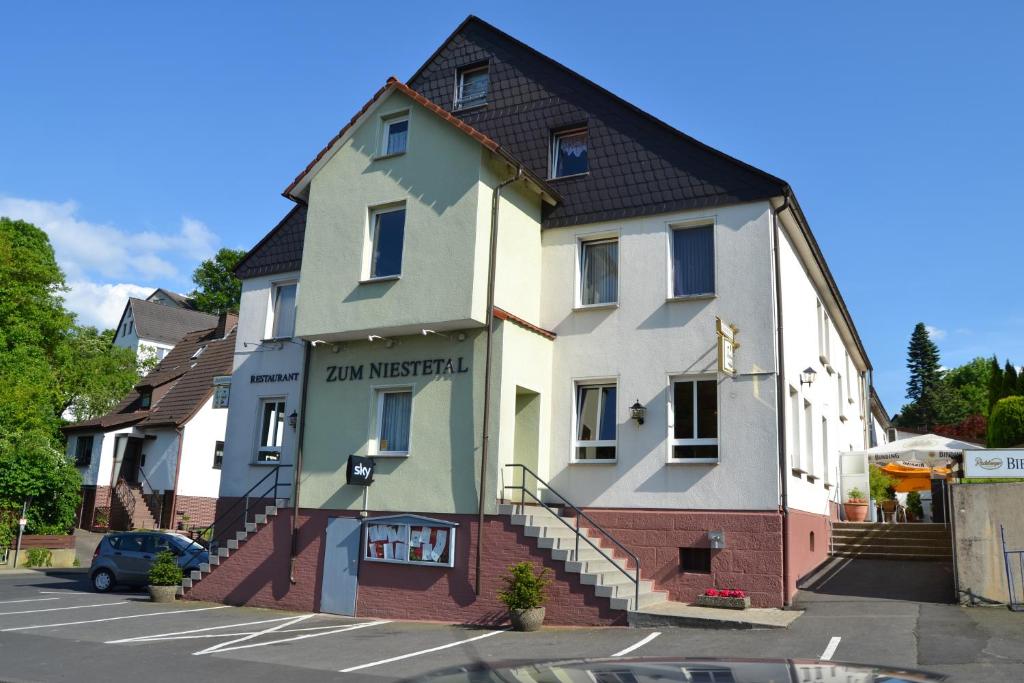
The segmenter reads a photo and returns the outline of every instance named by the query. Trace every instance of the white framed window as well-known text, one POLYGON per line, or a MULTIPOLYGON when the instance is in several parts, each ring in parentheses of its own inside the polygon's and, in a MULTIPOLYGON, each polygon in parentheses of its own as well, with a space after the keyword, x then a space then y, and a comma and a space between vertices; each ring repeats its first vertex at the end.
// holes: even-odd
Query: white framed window
POLYGON ((669 413, 670 421, 670 462, 717 462, 719 457, 718 426, 718 382, 714 377, 673 379, 669 413))
POLYGON ((224 409, 229 408, 230 398, 230 392, 231 376, 217 376, 213 378, 214 390, 214 394, 212 404, 213 409, 224 409))
POLYGON ((169 349, 162 347, 156 347, 156 357, 158 361, 162 360, 169 353, 169 349))
POLYGON ((845 359, 847 381, 846 392, 847 402, 851 405, 855 403, 854 398, 852 393, 853 389, 853 384, 852 380, 853 374, 851 374, 851 363, 849 354, 844 351, 845 359))
POLYGON ((284 432, 285 428, 285 400, 281 398, 265 398, 260 400, 260 428, 256 459, 257 463, 278 463, 281 459, 284 432))
POLYGON ((690 225, 670 225, 671 298, 715 295, 716 273, 714 231, 714 224, 694 224, 690 225))
POLYGON ((407 149, 409 128, 409 119, 408 114, 401 114, 382 119, 382 135, 380 156, 391 156, 405 153, 407 149))
POLYGON ((551 161, 550 178, 558 178, 588 173, 588 131, 585 127, 555 133, 552 137, 551 161))
POLYGON ((216 470, 221 470, 224 456, 224 441, 216 441, 215 444, 213 459, 212 468, 216 470))
POLYGON ((400 276, 403 250, 406 212, 405 205, 374 209, 370 211, 369 258, 368 279, 394 278, 400 276))
POLYGON ((75 467, 88 467, 91 463, 92 454, 94 442, 94 435, 88 435, 86 436, 80 436, 76 437, 75 450, 75 467))
POLYGON ((454 107, 456 109, 465 109, 486 104, 489 87, 489 66, 485 64, 458 69, 454 107))
POLYGON ((844 390, 844 383, 842 374, 837 373, 837 410, 839 419, 845 422, 847 418, 845 414, 846 400, 846 393, 844 390))
POLYGON ((282 282, 273 284, 271 291, 271 302, 270 317, 268 329, 270 339, 288 339, 294 336, 295 319, 296 315, 297 282, 282 282))
POLYGON ((371 446, 373 456, 407 456, 410 450, 411 432, 412 386, 375 388, 375 404, 374 437, 371 446))
POLYGON ((619 258, 618 237, 580 241, 579 246, 579 306, 591 306, 615 304, 618 299, 618 264, 619 258))
POLYGON ((831 472, 831 455, 829 449, 829 429, 827 417, 823 416, 821 420, 822 438, 822 447, 824 474, 824 484, 826 487, 831 486, 832 481, 831 472))
POLYGON ((575 387, 575 432, 573 462, 615 462, 617 455, 617 385, 612 382, 597 382, 593 383, 577 383, 575 387))
MULTIPOLYGON (((819 359, 824 365, 829 366, 830 350, 830 337, 831 337, 829 317, 822 304, 819 299, 817 303, 819 359)), ((831 367, 827 368, 831 371, 831 367)))
POLYGON ((803 452, 804 466, 803 468, 809 479, 815 477, 815 462, 813 446, 813 411, 811 403, 804 399, 803 407, 804 419, 803 417, 804 429, 803 452))
POLYGON ((794 475, 798 476, 804 471, 801 460, 800 398, 798 390, 792 386, 789 386, 789 442, 790 465, 794 475))

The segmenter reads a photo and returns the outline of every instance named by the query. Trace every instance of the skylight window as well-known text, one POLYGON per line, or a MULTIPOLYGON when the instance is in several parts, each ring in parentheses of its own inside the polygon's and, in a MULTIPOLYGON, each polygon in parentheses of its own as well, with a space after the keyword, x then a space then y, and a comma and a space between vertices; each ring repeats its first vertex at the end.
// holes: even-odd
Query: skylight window
POLYGON ((192 360, 198 359, 203 352, 205 351, 206 347, 205 345, 200 347, 192 354, 191 359, 192 360))

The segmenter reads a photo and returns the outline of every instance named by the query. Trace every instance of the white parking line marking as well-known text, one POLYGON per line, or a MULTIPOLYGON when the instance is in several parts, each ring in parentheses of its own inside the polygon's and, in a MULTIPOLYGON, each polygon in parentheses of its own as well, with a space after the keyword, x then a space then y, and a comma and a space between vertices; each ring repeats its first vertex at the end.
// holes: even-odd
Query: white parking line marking
POLYGON ((645 645, 661 635, 661 632, 653 632, 636 643, 612 655, 612 657, 621 657, 645 645))
MULTIPOLYGON (((390 623, 390 621, 372 622, 355 624, 342 627, 337 627, 333 630, 314 633, 308 633, 294 637, 262 642, 252 643, 230 647, 218 647, 215 651, 219 653, 243 649, 258 647, 312 638, 350 631, 390 623)), ((279 633, 286 633, 290 631, 286 630, 279 633)))
POLYGON ((467 643, 490 637, 507 631, 509 629, 502 629, 487 632, 481 635, 428 649, 423 650, 360 665, 340 670, 341 673, 347 673, 393 662, 458 646, 467 643))
POLYGON ((190 612, 198 612, 225 609, 230 606, 216 606, 218 607, 196 608, 157 612, 89 620, 51 624, 45 624, 15 627, 0 629, 0 632, 6 632, 68 626, 112 621, 183 613, 190 612))
MULTIPOLYGON (((196 629, 134 637, 115 640, 105 642, 105 644, 118 644, 149 640, 155 640, 168 637, 200 633, 223 629, 237 628, 284 621, 294 618, 292 617, 277 618, 216 626, 196 629)), ((216 634, 222 636, 225 634, 216 634)))
POLYGON ((279 630, 286 627, 313 617, 313 613, 293 618, 283 623, 243 637, 223 643, 192 653, 194 655, 199 655, 208 654, 250 639, 279 630))
POLYGON ((826 648, 820 657, 820 660, 825 661, 831 660, 841 640, 841 637, 837 636, 831 638, 826 648))
POLYGON ((129 604, 128 600, 120 602, 111 602, 88 605, 60 607, 58 608, 48 608, 7 612, 0 612, 0 616, 38 613, 47 612, 87 608, 115 606, 129 604))
POLYGON ((48 601, 57 600, 60 598, 35 598, 33 599, 26 599, 12 600, 0 601, 0 604, 5 604, 24 603, 31 602, 48 601))

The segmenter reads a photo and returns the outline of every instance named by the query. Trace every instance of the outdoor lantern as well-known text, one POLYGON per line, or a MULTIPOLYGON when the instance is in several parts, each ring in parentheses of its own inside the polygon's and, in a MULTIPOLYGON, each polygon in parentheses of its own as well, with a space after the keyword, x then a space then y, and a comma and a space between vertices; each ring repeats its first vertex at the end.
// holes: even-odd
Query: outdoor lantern
POLYGON ((296 429, 298 416, 296 411, 294 410, 289 416, 288 421, 289 419, 289 425, 294 429, 296 429))
POLYGON ((638 400, 630 407, 631 418, 636 421, 638 426, 644 424, 646 409, 638 400))
POLYGON ((811 367, 809 367, 801 373, 800 378, 801 385, 805 384, 809 385, 813 384, 816 377, 816 371, 811 367))

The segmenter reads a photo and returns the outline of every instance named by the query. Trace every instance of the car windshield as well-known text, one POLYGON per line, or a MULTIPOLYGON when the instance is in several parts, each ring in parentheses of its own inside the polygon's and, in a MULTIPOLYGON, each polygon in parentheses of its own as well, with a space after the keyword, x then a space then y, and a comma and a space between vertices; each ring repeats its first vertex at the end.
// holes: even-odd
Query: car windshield
POLYGON ((179 551, 193 550, 197 550, 203 547, 197 542, 180 535, 169 535, 168 537, 171 544, 179 551))

